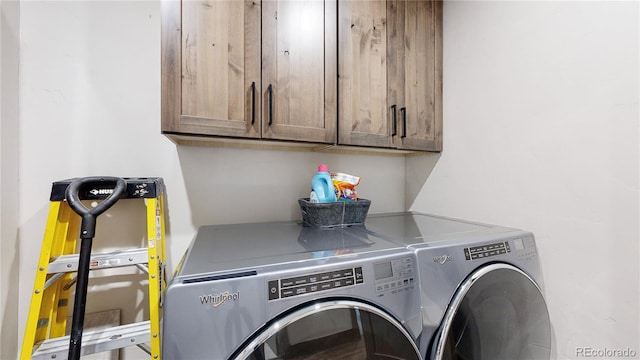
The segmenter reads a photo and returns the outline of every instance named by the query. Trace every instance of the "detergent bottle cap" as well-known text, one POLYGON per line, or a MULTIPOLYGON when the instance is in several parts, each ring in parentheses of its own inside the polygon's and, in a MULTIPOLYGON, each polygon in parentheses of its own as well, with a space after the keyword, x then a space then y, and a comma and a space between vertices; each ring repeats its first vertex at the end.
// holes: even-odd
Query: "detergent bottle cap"
POLYGON ((318 172, 328 172, 329 170, 328 165, 326 164, 319 164, 318 167, 318 172))

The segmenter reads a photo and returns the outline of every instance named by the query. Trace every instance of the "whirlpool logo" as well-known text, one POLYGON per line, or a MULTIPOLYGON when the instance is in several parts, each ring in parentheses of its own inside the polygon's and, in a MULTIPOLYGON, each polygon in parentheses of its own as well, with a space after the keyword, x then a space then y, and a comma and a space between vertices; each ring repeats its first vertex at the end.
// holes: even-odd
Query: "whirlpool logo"
POLYGON ((215 308, 220 306, 229 301, 235 301, 239 300, 239 295, 240 295, 239 291, 232 293, 227 291, 223 293, 213 294, 202 295, 199 297, 202 305, 210 305, 215 308))
POLYGON ((443 264, 447 262, 448 261, 452 261, 452 260, 451 256, 447 255, 442 255, 438 256, 434 256, 432 260, 436 263, 443 264))

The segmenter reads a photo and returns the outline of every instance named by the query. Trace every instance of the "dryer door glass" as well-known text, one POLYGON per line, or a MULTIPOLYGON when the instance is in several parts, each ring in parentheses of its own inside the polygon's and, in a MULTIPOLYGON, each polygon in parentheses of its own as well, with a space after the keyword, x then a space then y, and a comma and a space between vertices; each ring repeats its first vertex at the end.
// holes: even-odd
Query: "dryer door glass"
POLYGON ((417 360, 422 359, 411 337, 398 321, 376 307, 352 301, 333 301, 312 304, 277 320, 258 333, 231 358, 238 359, 264 360, 277 359, 375 359, 417 360))
POLYGON ((492 264, 475 271, 459 288, 445 315, 440 331, 433 345, 433 359, 485 359, 489 360, 538 359, 550 359, 550 322, 547 308, 540 289, 530 277, 515 267, 505 264, 492 264))

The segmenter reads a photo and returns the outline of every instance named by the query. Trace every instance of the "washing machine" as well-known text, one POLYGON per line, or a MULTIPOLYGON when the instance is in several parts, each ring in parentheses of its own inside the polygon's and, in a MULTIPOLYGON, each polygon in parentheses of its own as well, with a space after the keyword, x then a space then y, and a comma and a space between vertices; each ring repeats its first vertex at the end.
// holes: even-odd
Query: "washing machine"
POLYGON ((165 359, 422 359, 419 349, 422 327, 421 299, 417 277, 418 266, 414 251, 401 244, 378 237, 360 226, 331 229, 306 228, 295 222, 264 223, 210 226, 201 227, 186 252, 169 284, 163 300, 162 351, 165 359))
POLYGON ((365 227, 375 236, 395 241, 414 251, 416 255, 423 314, 423 332, 419 341, 421 354, 426 359, 486 359, 490 360, 539 359, 550 359, 551 333, 549 316, 543 293, 543 283, 534 236, 530 232, 498 226, 483 224, 414 212, 369 216, 365 227))

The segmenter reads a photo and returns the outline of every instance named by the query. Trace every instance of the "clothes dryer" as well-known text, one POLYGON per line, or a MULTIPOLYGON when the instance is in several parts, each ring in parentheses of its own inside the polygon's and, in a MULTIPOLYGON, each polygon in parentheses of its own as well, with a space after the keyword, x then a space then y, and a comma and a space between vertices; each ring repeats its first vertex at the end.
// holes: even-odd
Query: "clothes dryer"
POLYGON ((367 229, 376 236, 398 242, 415 252, 418 263, 418 273, 423 309, 423 329, 421 343, 421 354, 427 359, 485 359, 489 360, 540 359, 549 359, 551 338, 550 321, 542 290, 543 284, 538 259, 538 253, 533 234, 526 231, 435 216, 415 212, 370 216, 366 222, 367 229))
POLYGON ((420 359, 418 344, 422 330, 421 301, 416 275, 417 265, 414 252, 403 245, 376 237, 361 226, 325 230, 308 228, 294 222, 266 223, 212 226, 201 227, 187 251, 166 291, 163 322, 163 357, 169 359, 420 359))

